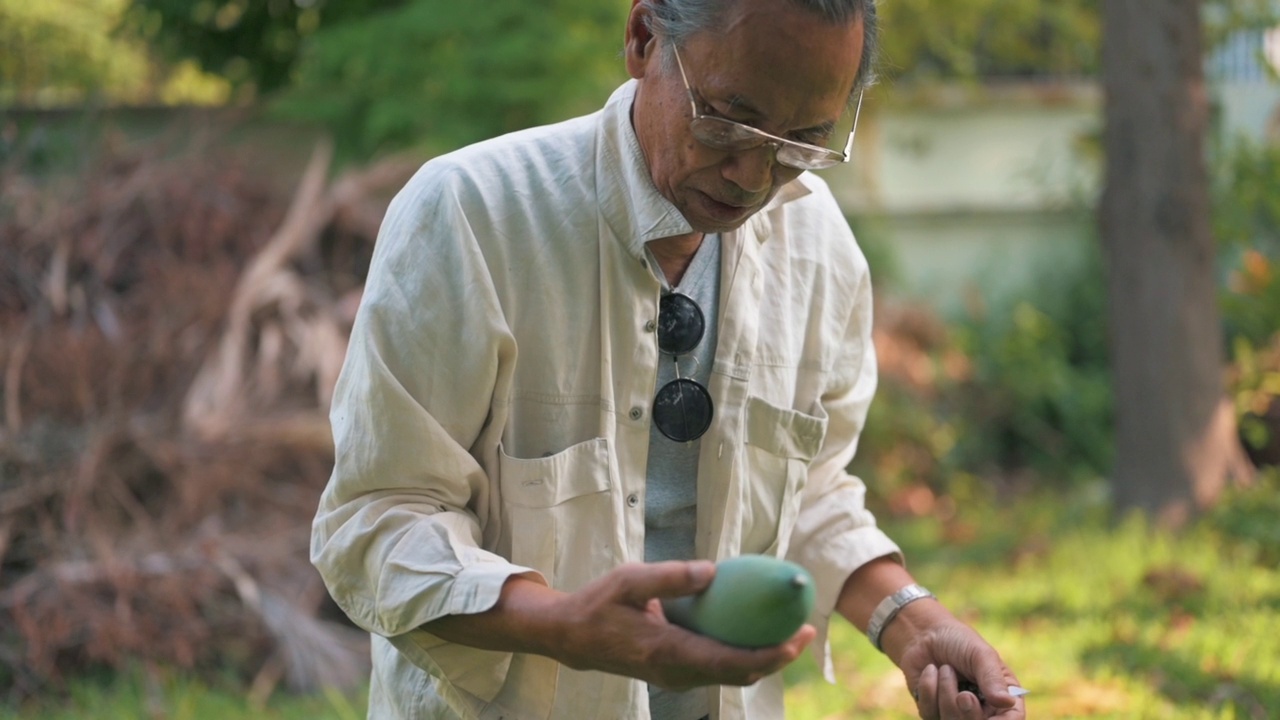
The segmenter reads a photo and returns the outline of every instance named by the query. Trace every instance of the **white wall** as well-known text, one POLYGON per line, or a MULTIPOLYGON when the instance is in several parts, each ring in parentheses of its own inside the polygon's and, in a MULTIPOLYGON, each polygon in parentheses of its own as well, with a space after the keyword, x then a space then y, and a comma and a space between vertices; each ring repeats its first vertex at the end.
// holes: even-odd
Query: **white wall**
MULTIPOLYGON (((1068 272, 1096 240, 1092 210, 1101 185, 1101 94, 1095 83, 877 90, 867 96, 852 163, 823 172, 865 242, 892 248, 897 277, 884 280, 901 294, 929 303, 948 315, 961 312, 973 292, 987 298, 1029 292, 1041 271, 1068 272)), ((1262 138, 1280 107, 1280 87, 1264 83, 1215 87, 1220 132, 1262 138)))

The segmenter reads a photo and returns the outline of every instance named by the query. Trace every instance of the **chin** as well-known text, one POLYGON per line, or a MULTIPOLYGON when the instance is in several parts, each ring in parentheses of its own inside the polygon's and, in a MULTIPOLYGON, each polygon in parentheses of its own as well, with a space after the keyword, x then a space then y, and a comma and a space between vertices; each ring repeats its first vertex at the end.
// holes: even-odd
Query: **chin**
POLYGON ((743 226, 753 213, 752 213, 738 221, 726 223, 714 223, 706 222, 699 224, 691 223, 694 227, 694 231, 706 234, 722 234, 731 232, 736 230, 743 226))

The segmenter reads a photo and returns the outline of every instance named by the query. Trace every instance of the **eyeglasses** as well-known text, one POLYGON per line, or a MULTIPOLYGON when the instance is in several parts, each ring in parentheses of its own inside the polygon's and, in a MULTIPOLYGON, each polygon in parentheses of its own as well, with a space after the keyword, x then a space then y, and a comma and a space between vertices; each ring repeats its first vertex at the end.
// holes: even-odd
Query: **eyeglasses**
POLYGON ((708 389, 693 379, 680 377, 679 358, 697 348, 703 338, 706 326, 704 314, 698 305, 686 295, 672 292, 663 295, 660 300, 658 328, 658 345, 662 352, 673 356, 676 364, 676 378, 659 389, 654 399, 652 415, 656 427, 666 437, 676 442, 690 442, 702 436, 710 426, 713 414, 712 400, 708 389))
POLYGON ((720 117, 700 113, 677 48, 672 46, 681 76, 689 96, 693 116, 689 126, 695 138, 708 147, 730 153, 744 152, 767 144, 775 147, 775 157, 780 164, 799 170, 818 170, 849 162, 864 92, 860 90, 855 109, 854 121, 842 152, 833 149, 786 139, 772 135, 756 128, 720 117))

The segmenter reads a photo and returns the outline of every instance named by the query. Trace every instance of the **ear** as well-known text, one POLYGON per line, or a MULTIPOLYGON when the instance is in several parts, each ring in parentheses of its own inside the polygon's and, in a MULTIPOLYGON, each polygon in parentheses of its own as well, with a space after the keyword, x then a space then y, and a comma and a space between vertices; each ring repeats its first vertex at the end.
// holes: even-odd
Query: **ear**
POLYGON ((653 0, 633 0, 626 28, 624 51, 627 70, 630 77, 638 79, 645 76, 649 63, 656 51, 658 40, 647 25, 652 12, 651 4, 653 0))

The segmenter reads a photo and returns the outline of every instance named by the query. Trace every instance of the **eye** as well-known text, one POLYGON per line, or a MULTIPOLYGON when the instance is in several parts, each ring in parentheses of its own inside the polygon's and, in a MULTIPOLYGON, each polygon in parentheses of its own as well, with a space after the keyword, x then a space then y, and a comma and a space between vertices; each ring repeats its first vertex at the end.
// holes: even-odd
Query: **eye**
POLYGON ((708 104, 708 112, 707 114, 717 118, 738 124, 751 126, 752 124, 746 121, 733 118, 729 112, 723 112, 716 108, 708 104))

